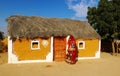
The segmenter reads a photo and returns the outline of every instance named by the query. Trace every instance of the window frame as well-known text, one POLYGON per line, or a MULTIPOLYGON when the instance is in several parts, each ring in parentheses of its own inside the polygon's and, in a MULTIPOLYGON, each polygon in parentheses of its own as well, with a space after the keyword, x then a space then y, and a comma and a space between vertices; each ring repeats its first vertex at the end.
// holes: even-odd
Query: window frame
POLYGON ((32 40, 31 43, 31 50, 36 50, 40 49, 40 41, 38 40, 32 40), (37 48, 33 48, 33 43, 36 42, 38 43, 38 47, 37 48))
POLYGON ((78 49, 85 49, 85 41, 78 41, 78 49), (81 43, 83 43, 83 47, 79 47, 80 42, 81 43))

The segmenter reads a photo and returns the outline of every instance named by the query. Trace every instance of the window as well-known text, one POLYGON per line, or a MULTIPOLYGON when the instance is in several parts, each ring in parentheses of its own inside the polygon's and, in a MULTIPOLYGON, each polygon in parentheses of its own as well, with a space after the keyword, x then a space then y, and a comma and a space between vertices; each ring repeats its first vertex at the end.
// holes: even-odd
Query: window
POLYGON ((85 42, 83 41, 79 41, 78 44, 78 49, 85 49, 85 42))
POLYGON ((40 42, 36 40, 32 40, 34 41, 31 41, 31 50, 36 50, 40 49, 40 42))

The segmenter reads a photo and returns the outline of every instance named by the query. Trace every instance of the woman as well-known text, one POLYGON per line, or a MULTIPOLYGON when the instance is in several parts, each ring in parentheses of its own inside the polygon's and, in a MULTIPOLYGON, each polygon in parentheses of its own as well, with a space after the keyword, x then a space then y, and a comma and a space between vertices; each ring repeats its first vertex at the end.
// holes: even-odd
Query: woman
POLYGON ((66 62, 73 64, 75 64, 77 60, 77 50, 75 38, 72 36, 71 35, 68 41, 68 48, 66 58, 66 62))

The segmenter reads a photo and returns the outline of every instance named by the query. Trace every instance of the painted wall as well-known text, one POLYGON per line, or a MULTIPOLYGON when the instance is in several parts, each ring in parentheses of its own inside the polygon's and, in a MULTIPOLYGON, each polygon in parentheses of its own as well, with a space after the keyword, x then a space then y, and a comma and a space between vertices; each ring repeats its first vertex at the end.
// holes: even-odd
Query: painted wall
POLYGON ((76 42, 77 47, 78 47, 78 43, 79 41, 83 41, 85 44, 85 45, 84 49, 78 49, 78 57, 94 57, 96 53, 99 49, 99 39, 77 39, 76 42))
POLYGON ((40 38, 32 39, 40 42, 40 49, 34 50, 31 49, 31 41, 33 40, 29 39, 25 39, 23 38, 21 39, 17 39, 13 41, 13 52, 18 58, 18 60, 45 60, 46 58, 46 57, 50 51, 50 38, 46 39, 42 39, 40 38))

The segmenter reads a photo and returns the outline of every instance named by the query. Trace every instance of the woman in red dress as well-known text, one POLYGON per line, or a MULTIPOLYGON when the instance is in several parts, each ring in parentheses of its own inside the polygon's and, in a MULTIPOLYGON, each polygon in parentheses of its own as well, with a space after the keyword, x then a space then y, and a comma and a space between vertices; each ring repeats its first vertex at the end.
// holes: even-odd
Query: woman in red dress
POLYGON ((66 58, 66 62, 73 64, 75 64, 77 60, 77 52, 76 41, 74 37, 72 36, 71 35, 68 41, 68 52, 66 58))

